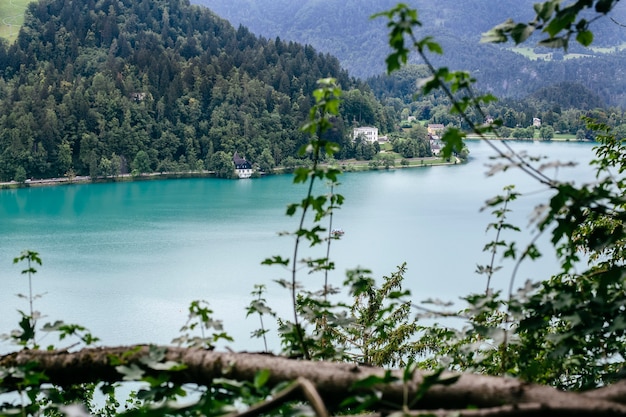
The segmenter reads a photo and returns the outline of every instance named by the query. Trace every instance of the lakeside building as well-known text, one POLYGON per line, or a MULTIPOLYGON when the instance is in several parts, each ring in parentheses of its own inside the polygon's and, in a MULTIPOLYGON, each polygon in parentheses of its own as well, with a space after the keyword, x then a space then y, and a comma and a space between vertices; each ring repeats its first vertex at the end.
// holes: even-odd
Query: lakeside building
POLYGON ((360 136, 364 138, 368 143, 378 142, 379 140, 378 134, 379 134, 378 128, 366 126, 364 127, 353 128, 353 142, 360 136))
POLYGON ((441 141, 432 139, 431 138, 429 142, 431 150, 433 156, 439 156, 441 151, 441 141))
POLYGON ((235 171, 239 178, 250 178, 253 172, 252 165, 244 157, 240 157, 236 151, 233 157, 233 162, 235 166, 235 171))
POLYGON ((438 138, 446 127, 442 124, 428 124, 427 127, 427 131, 429 136, 438 138))

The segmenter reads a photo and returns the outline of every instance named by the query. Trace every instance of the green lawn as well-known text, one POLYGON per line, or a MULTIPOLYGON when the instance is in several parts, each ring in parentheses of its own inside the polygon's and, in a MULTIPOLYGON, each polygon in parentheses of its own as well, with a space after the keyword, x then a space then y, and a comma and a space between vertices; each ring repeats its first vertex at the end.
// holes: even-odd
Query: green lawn
POLYGON ((622 50, 626 49, 626 42, 625 42, 621 44, 621 45, 613 47, 593 47, 589 48, 591 49, 595 52, 602 53, 611 53, 616 51, 617 50, 621 51, 622 50))
POLYGON ((523 55, 529 59, 532 60, 542 59, 547 60, 551 60, 553 54, 549 53, 543 54, 538 54, 534 52, 534 48, 530 47, 522 47, 516 46, 518 47, 514 47, 508 48, 512 51, 523 55))
MULTIPOLYGON (((531 60, 535 60, 539 59, 550 60, 552 59, 552 53, 539 54, 535 53, 533 47, 523 47, 517 46, 508 48, 508 49, 512 51, 520 54, 526 57, 531 60)), ((597 53, 611 53, 617 50, 621 50, 626 49, 626 42, 625 42, 618 46, 607 48, 595 47, 589 48, 593 51, 597 53)), ((589 57, 594 56, 589 54, 578 54, 568 53, 562 58, 566 60, 569 59, 574 59, 584 57, 589 57)))
POLYGON ((553 139, 556 140, 565 140, 569 141, 569 140, 573 141, 577 140, 575 134, 566 134, 556 133, 553 139))
POLYGON ((32 0, 0 0, 0 37, 7 39, 10 43, 16 39, 19 29, 23 22, 24 12, 27 6, 32 0))

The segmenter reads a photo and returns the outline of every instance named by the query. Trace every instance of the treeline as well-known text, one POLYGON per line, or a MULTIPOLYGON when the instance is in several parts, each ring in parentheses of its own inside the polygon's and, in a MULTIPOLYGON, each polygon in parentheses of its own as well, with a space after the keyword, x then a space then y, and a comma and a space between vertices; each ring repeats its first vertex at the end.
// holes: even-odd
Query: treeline
MULTIPOLYGON (((579 139, 594 140, 595 132, 587 129, 585 117, 589 117, 616 129, 616 134, 626 137, 626 116, 622 107, 606 107, 599 95, 577 83, 569 82, 561 82, 539 89, 522 99, 505 99, 489 103, 483 107, 484 116, 474 109, 468 109, 468 117, 476 124, 485 123, 487 118, 502 121, 502 128, 498 131, 503 137, 524 138, 532 137, 534 119, 540 119, 541 127, 540 138, 549 139, 557 133, 575 135, 579 139)), ((419 81, 429 75, 424 65, 409 65, 389 76, 372 77, 368 82, 377 97, 388 107, 392 107, 407 128, 410 115, 420 121, 458 127, 468 130, 469 126, 456 115, 451 113, 449 100, 439 91, 425 96, 415 94, 419 89, 419 81)))
POLYGON ((311 46, 257 37, 241 26, 238 30, 205 8, 191 5, 185 0, 42 0, 29 5, 17 41, 11 45, 0 42, 0 180, 52 177, 68 175, 108 175, 139 170, 171 171, 210 169, 236 151, 252 161, 263 158, 266 166, 281 164, 285 158, 297 156, 297 150, 308 140, 299 130, 312 104, 312 92, 319 78, 335 77, 347 93, 342 115, 334 134, 340 141, 351 136, 346 131, 355 123, 375 124, 384 131, 392 126, 390 117, 364 85, 350 78, 333 56, 319 53, 311 46))

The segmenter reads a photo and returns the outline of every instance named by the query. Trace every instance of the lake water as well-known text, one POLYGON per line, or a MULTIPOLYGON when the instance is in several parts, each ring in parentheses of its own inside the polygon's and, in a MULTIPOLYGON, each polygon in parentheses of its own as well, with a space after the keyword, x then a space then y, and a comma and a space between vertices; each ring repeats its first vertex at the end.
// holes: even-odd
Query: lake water
MULTIPOLYGON (((27 302, 14 296, 28 291, 27 281, 19 272, 26 266, 11 263, 25 248, 39 252, 44 262, 34 278, 34 292, 46 294, 35 302, 37 309, 47 316, 42 322, 60 319, 86 326, 107 345, 139 343, 170 343, 186 320, 186 310, 191 300, 209 300, 216 318, 223 320, 227 331, 236 339, 227 345, 236 350, 261 350, 261 342, 248 336, 257 327, 258 317, 245 317, 254 284, 266 284, 268 303, 288 318, 289 294, 272 281, 289 275, 279 267, 261 266, 261 260, 274 255, 291 256, 292 240, 277 233, 297 228, 297 219, 285 216, 286 205, 304 197, 305 186, 293 184, 289 175, 250 180, 193 179, 61 186, 0 191, 0 334, 17 327, 19 309, 28 310, 27 302)), ((432 297, 455 301, 467 293, 484 291, 484 278, 474 273, 477 264, 486 264, 490 257, 481 249, 494 235, 486 232, 486 224, 493 219, 488 212, 479 211, 486 199, 500 193, 503 186, 516 183, 518 191, 529 194, 512 205, 512 221, 525 229, 533 206, 550 198, 544 188, 515 169, 487 178, 485 165, 493 153, 484 142, 470 142, 471 162, 463 165, 343 174, 338 192, 347 197, 344 206, 335 213, 333 224, 345 231, 344 237, 332 243, 331 256, 337 266, 330 279, 333 284, 340 285, 348 268, 367 267, 380 279, 406 260, 408 268, 404 281, 417 301, 432 297)), ((592 145, 587 143, 524 143, 511 144, 517 149, 526 149, 531 155, 547 155, 559 160, 582 162, 578 168, 548 172, 558 178, 578 181, 593 181, 593 173, 586 163, 592 158, 592 145)), ((557 271, 554 259, 548 252, 541 261, 523 265, 515 281, 544 278, 557 271)), ((492 286, 507 288, 512 265, 507 263, 492 286)), ((321 277, 300 276, 310 289, 322 287, 321 277)), ((530 228, 520 235, 520 243, 530 240, 530 228)), ((279 347, 275 342, 270 348, 276 351, 279 347)), ((0 345, 4 352, 11 347, 0 345)))

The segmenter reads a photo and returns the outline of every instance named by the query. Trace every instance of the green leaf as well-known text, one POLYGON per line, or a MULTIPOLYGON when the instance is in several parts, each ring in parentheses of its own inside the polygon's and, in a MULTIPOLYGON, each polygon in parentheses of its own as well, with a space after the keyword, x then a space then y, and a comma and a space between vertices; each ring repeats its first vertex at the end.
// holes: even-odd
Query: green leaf
POLYGON ((515 25, 514 21, 509 18, 504 22, 496 26, 481 36, 481 43, 503 43, 508 41, 508 35, 515 25))
POLYGON ((50 332, 59 330, 59 329, 66 324, 62 321, 58 320, 53 323, 54 324, 48 323, 44 324, 44 325, 41 330, 43 331, 50 332))
POLYGON ((441 139, 444 143, 444 147, 441 151, 444 158, 450 158, 454 153, 459 152, 464 148, 463 139, 466 135, 457 128, 450 128, 444 132, 444 134, 441 139))
POLYGON ((441 378, 442 373, 445 371, 441 368, 429 375, 425 375, 422 382, 419 386, 410 404, 412 406, 423 397, 430 388, 436 385, 450 385, 458 381, 461 375, 456 375, 451 377, 445 378, 441 378))
POLYGON ((390 370, 386 370, 384 376, 371 375, 367 377, 357 381, 352 384, 352 390, 356 390, 367 389, 375 387, 376 385, 387 384, 398 380, 398 378, 393 376, 390 370))
POLYGON ((294 183, 303 183, 307 181, 310 173, 312 171, 308 168, 304 167, 299 167, 294 170, 294 183))
POLYGON ((611 332, 619 331, 623 331, 626 330, 626 319, 622 315, 618 315, 609 326, 608 330, 611 332))
MULTIPOLYGON (((27 386, 38 386, 45 382, 49 379, 43 372, 36 370, 37 364, 33 362, 31 362, 23 366, 18 367, 18 371, 14 373, 13 377, 20 377, 17 375, 21 375, 22 380, 20 385, 27 386)), ((33 390, 33 392, 37 392, 37 390, 33 390)))
POLYGON ((504 43, 508 41, 508 37, 503 31, 499 30, 492 29, 487 32, 483 33, 480 40, 481 43, 504 43))
POLYGON ((525 258, 526 256, 533 260, 540 258, 542 255, 538 248, 533 244, 532 244, 527 247, 527 248, 524 254, 525 258))
POLYGON ((566 38, 558 37, 560 38, 550 38, 544 39, 539 42, 538 41, 538 45, 550 48, 561 49, 567 49, 568 43, 566 38))
POLYGON ((535 30, 534 26, 525 24, 519 23, 512 29, 510 34, 512 38, 516 44, 520 44, 527 40, 534 31, 535 30))
POLYGON ((408 363, 405 367, 403 371, 403 382, 406 383, 412 380, 416 370, 418 369, 418 363, 414 362, 412 358, 410 358, 408 363))
POLYGON ((130 381, 139 381, 142 379, 145 372, 135 364, 131 364, 130 368, 124 365, 116 366, 115 369, 123 375, 123 380, 130 381))
POLYGON ((299 206, 298 204, 292 203, 287 206, 286 214, 289 216, 293 216, 296 212, 299 206))
POLYGON ((265 369, 256 373, 253 384, 255 388, 259 389, 263 387, 268 381, 271 375, 271 373, 269 369, 265 369))
POLYGON ((613 8, 617 2, 619 0, 598 0, 596 3, 595 8, 596 12, 600 13, 605 14, 609 13, 613 8))
POLYGON ((23 315, 22 319, 20 320, 19 325, 23 332, 19 336, 19 340, 23 342, 27 342, 30 340, 34 339, 35 335, 35 329, 33 325, 29 316, 23 315))
POLYGON ((543 31, 549 34, 552 39, 560 32, 565 29, 569 29, 573 23, 575 19, 576 15, 575 11, 570 9, 562 11, 555 16, 549 23, 543 31))
POLYGON ((558 4, 558 0, 553 0, 551 1, 547 1, 543 3, 538 3, 534 4, 534 8, 538 19, 542 21, 548 21, 552 16, 555 10, 556 5, 558 4))
POLYGON ((443 53, 443 50, 440 44, 434 41, 432 37, 428 36, 419 41, 415 43, 415 47, 419 49, 417 50, 423 51, 424 49, 428 49, 429 51, 434 53, 441 54, 443 53))
POLYGON ((581 45, 586 46, 590 46, 593 41, 593 34, 590 30, 585 30, 577 33, 576 39, 581 45))

